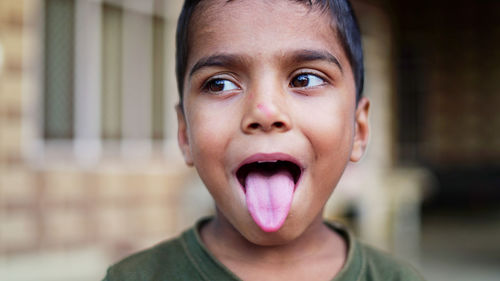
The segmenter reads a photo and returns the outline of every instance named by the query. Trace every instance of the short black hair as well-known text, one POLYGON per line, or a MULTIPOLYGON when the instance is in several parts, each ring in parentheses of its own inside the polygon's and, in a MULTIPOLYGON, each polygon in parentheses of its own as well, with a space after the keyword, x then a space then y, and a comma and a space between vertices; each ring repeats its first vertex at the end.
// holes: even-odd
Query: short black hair
MULTIPOLYGON (((353 9, 349 0, 292 0, 295 2, 304 3, 312 7, 316 6, 327 12, 333 21, 335 30, 346 53, 352 69, 356 87, 356 96, 357 102, 361 98, 364 84, 364 72, 363 53, 360 29, 353 9)), ((188 57, 189 45, 188 27, 193 14, 197 6, 202 0, 185 0, 181 13, 178 20, 176 36, 176 75, 180 101, 181 106, 183 102, 183 83, 186 72, 188 57)))

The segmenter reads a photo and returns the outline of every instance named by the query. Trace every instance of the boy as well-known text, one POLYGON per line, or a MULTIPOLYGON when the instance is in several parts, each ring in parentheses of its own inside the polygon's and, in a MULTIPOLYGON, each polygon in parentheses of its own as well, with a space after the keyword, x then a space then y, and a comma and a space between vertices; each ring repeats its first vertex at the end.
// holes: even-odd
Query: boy
POLYGON ((347 232, 337 225, 323 223, 322 210, 349 161, 357 162, 363 155, 369 135, 368 120, 369 101, 361 96, 363 81, 363 61, 359 30, 349 3, 343 0, 320 1, 280 0, 214 0, 194 1, 186 0, 179 20, 177 35, 177 74, 180 102, 177 108, 179 144, 187 164, 195 167, 215 201, 217 209, 215 217, 202 220, 179 237, 132 256, 110 268, 105 280, 368 280, 423 280, 412 269, 358 242, 347 232))

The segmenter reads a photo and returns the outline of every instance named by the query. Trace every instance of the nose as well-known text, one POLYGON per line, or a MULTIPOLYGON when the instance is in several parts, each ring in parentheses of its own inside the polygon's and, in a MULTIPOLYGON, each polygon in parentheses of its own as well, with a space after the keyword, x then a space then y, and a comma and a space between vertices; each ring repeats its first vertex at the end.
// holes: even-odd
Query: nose
POLYGON ((259 92, 261 93, 252 93, 250 97, 247 98, 245 106, 247 107, 241 123, 242 131, 246 134, 252 134, 262 132, 269 132, 273 131, 280 132, 285 132, 291 129, 292 125, 285 99, 281 93, 259 92))

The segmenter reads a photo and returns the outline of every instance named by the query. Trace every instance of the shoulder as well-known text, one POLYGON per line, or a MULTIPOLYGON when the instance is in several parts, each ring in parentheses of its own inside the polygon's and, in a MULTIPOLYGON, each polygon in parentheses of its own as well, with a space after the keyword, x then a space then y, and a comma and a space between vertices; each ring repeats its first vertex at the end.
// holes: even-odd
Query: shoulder
POLYGON ((341 271, 334 279, 336 281, 349 281, 353 280, 360 281, 423 281, 425 280, 412 266, 407 263, 397 259, 390 254, 376 249, 361 242, 346 228, 342 225, 334 222, 327 222, 328 226, 339 234, 345 239, 349 246, 346 263, 341 271))
POLYGON ((421 281, 425 280, 411 265, 394 257, 388 253, 376 249, 357 241, 363 261, 364 268, 362 271, 363 278, 359 280, 374 281, 382 280, 387 281, 421 281))
MULTIPOLYGON (((122 281, 141 280, 154 280, 161 279, 173 274, 176 275, 176 273, 179 269, 189 264, 188 258, 186 255, 183 247, 181 238, 175 238, 177 239, 168 240, 153 247, 134 254, 125 258, 117 263, 109 267, 104 281, 111 281, 118 280, 122 281)), ((172 277, 167 280, 174 280, 172 277)))

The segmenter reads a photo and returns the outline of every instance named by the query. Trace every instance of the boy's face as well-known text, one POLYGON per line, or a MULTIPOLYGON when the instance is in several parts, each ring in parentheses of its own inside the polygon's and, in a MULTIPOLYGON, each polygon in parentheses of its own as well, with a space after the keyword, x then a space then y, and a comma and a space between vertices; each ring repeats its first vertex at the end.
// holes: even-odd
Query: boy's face
POLYGON ((355 87, 352 71, 344 50, 331 27, 328 15, 292 1, 251 1, 239 0, 230 2, 211 0, 200 4, 191 21, 189 56, 184 84, 184 114, 178 108, 179 130, 179 143, 187 163, 194 166, 216 202, 219 218, 229 223, 248 240, 259 245, 283 244, 298 237, 315 222, 321 221, 323 207, 340 178, 348 161, 358 161, 362 155, 368 138, 367 116, 369 103, 363 98, 356 108, 355 87), (269 175, 264 172, 262 164, 243 165, 256 162, 271 162, 281 160, 269 175), (266 210, 267 205, 278 206, 278 210, 266 210), (287 187, 287 177, 291 178, 292 188, 287 187))

